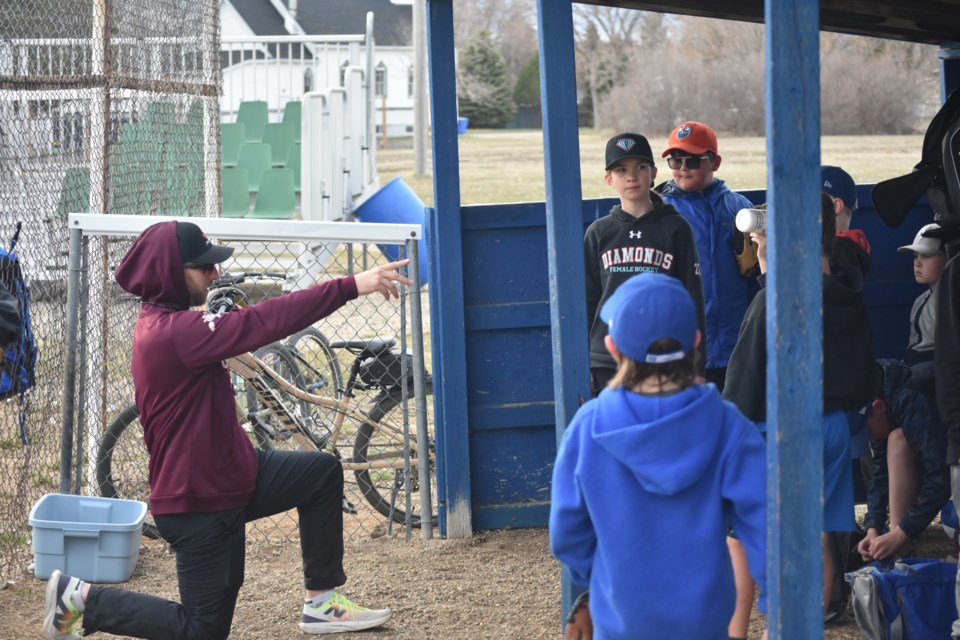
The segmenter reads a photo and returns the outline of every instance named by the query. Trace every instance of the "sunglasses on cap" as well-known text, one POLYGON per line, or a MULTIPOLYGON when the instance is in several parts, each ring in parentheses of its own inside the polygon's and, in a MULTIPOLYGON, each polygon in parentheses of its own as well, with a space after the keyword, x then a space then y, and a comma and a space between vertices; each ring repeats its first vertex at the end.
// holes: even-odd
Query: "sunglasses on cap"
POLYGON ((697 156, 678 156, 676 157, 672 156, 667 158, 668 167, 673 170, 680 170, 685 165, 687 169, 698 169, 701 165, 701 161, 709 159, 711 157, 708 153, 707 155, 697 156))
POLYGON ((217 269, 217 265, 210 263, 191 263, 190 262, 182 264, 185 269, 201 270, 200 271, 208 272, 217 269))

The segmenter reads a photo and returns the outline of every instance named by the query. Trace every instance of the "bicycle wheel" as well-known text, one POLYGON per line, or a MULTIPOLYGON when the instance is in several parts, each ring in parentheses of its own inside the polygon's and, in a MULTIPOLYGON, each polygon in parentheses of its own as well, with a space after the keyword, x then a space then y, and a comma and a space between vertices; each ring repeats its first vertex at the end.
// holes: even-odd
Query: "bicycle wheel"
POLYGON ((313 327, 309 327, 289 337, 285 344, 293 350, 293 355, 300 368, 300 372, 306 387, 303 388, 312 394, 334 399, 338 398, 343 389, 343 382, 338 358, 329 345, 329 341, 320 331, 313 327))
MULTIPOLYGON (((339 360, 326 337, 318 330, 312 327, 308 327, 289 338, 285 344, 292 350, 292 354, 300 368, 300 373, 305 385, 303 389, 312 394, 336 401, 342 397, 344 387, 339 360)), ((309 405, 311 420, 314 427, 329 434, 336 419, 336 410, 315 405, 309 405)))
MULTIPOLYGON (((276 413, 264 404, 249 380, 245 386, 244 394, 246 405, 247 419, 256 445, 263 449, 297 450, 301 448, 293 438, 291 425, 285 424, 276 413)), ((279 343, 273 343, 255 351, 255 356, 295 387, 303 389, 305 385, 296 361, 289 346, 279 343)), ((272 391, 285 410, 296 420, 306 425, 310 424, 311 405, 289 395, 265 376, 261 380, 272 391)), ((319 441, 313 434, 309 434, 309 439, 319 446, 319 441)))
MULTIPOLYGON (((110 424, 101 441, 96 460, 96 479, 101 497, 139 500, 149 503, 150 488, 148 473, 149 457, 143 438, 143 432, 136 405, 130 405, 110 424)), ((143 535, 153 540, 161 537, 159 531, 148 515, 143 526, 143 535)))
MULTIPOLYGON (((405 481, 402 465, 404 446, 388 436, 387 430, 402 435, 403 420, 402 392, 398 389, 380 398, 369 414, 372 421, 387 428, 381 429, 364 422, 358 430, 354 444, 353 461, 357 463, 370 463, 385 462, 395 465, 388 468, 356 470, 355 475, 357 483, 364 497, 377 512, 399 523, 404 523, 406 518, 406 499, 409 492, 412 506, 412 525, 419 528, 421 521, 420 489, 416 442, 411 440, 411 476, 409 486, 405 481)), ((431 452, 430 469, 431 496, 435 506, 437 499, 433 439, 431 427, 429 448, 431 452)), ((416 424, 411 405, 409 424, 411 436, 416 436, 416 424)), ((434 506, 431 516, 432 522, 437 523, 437 514, 434 506)), ((427 394, 432 396, 432 389, 428 380, 427 394)))

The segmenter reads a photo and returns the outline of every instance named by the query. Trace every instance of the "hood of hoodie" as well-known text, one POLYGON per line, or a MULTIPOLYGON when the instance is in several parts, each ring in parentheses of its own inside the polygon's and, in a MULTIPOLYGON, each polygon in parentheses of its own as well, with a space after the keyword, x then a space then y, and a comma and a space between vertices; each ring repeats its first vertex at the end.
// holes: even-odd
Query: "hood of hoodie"
POLYGON ((613 457, 630 469, 637 480, 647 491, 662 495, 674 495, 693 485, 710 467, 717 450, 721 431, 715 422, 723 416, 721 397, 708 385, 696 385, 677 393, 663 396, 647 396, 619 389, 607 389, 602 391, 610 397, 599 403, 591 429, 592 438, 613 457))
POLYGON ((141 233, 116 269, 115 279, 122 289, 140 298, 142 302, 151 303, 178 309, 189 309, 189 295, 183 271, 175 220, 152 225, 141 233))
POLYGON ((727 189, 723 188, 725 182, 715 177, 712 182, 701 192, 688 192, 679 187, 673 179, 659 185, 655 190, 663 196, 668 196, 676 198, 686 198, 690 199, 703 198, 713 201, 720 197, 727 189))
POLYGON ((650 198, 654 208, 642 216, 637 217, 625 212, 619 204, 614 205, 610 211, 611 215, 620 220, 632 223, 639 222, 646 224, 652 223, 667 215, 678 215, 678 213, 672 205, 666 204, 656 191, 650 190, 650 198))
POLYGON ((826 314, 828 309, 834 324, 825 324, 826 328, 832 326, 837 329, 852 328, 857 331, 862 330, 864 305, 862 300, 863 278, 858 268, 846 266, 839 266, 832 269, 832 275, 823 277, 823 306, 826 314))

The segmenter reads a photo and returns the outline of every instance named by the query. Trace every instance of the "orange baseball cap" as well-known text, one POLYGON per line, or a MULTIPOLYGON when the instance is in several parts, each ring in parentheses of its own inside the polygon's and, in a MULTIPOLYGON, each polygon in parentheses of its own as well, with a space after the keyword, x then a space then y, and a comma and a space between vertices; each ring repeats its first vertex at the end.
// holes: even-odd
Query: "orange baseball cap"
POLYGON ((693 121, 686 121, 677 126, 670 135, 667 149, 663 152, 662 157, 666 157, 674 150, 681 150, 696 155, 701 155, 709 151, 713 153, 719 157, 717 136, 713 129, 705 124, 693 121))

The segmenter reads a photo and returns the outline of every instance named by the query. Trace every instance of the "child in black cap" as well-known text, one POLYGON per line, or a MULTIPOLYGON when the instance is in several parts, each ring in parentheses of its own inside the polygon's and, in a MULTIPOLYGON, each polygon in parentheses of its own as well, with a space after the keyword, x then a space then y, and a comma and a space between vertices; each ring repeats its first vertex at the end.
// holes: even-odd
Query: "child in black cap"
POLYGON ((591 380, 594 396, 604 388, 616 372, 616 363, 603 345, 608 328, 598 315, 603 304, 624 281, 639 273, 662 273, 678 279, 694 299, 698 327, 704 331, 704 306, 698 252, 691 227, 673 207, 664 203, 661 197, 650 189, 657 174, 650 145, 644 136, 633 133, 621 133, 610 139, 606 146, 605 181, 620 195, 620 204, 612 208, 609 215, 598 219, 587 230, 584 240, 586 276, 586 293, 589 333, 591 380))

